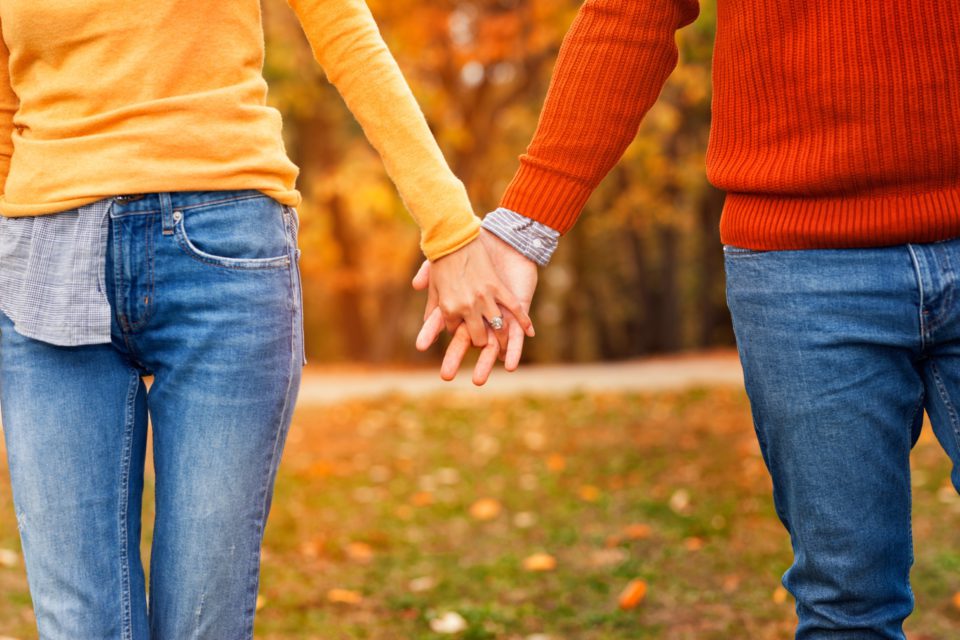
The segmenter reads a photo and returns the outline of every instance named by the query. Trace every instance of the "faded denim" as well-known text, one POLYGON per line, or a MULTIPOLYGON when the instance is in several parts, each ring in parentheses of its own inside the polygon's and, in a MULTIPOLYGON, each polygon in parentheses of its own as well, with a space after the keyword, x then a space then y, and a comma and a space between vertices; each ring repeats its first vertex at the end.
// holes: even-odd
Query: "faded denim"
POLYGON ((756 431, 764 458, 772 477, 776 510, 790 534, 795 558, 782 583, 797 598, 797 639, 904 639, 902 624, 915 605, 908 578, 913 560, 909 454, 919 435, 926 409, 938 440, 953 462, 952 484, 960 488, 960 412, 960 240, 879 248, 758 252, 726 246, 727 293, 756 431))
POLYGON ((276 474, 299 386, 304 354, 296 212, 257 191, 158 193, 112 201, 104 281, 112 312, 112 343, 72 347, 56 346, 21 336, 0 313, 0 399, 16 512, 40 637, 46 640, 109 639, 156 640, 252 638, 262 538, 276 474), (148 414, 150 418, 156 482, 156 515, 150 565, 149 606, 140 554, 142 490, 148 414), (149 392, 141 376, 154 375, 149 392))

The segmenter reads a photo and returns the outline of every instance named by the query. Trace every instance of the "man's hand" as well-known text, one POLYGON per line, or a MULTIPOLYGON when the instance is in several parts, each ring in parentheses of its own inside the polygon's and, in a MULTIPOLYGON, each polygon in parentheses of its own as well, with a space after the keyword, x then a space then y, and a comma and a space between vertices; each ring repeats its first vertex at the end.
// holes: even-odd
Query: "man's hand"
MULTIPOLYGON (((521 315, 509 308, 503 308, 504 328, 495 341, 492 330, 488 329, 488 343, 483 349, 474 370, 473 383, 481 386, 486 382, 496 362, 498 356, 504 360, 506 370, 513 371, 519 366, 525 336, 533 336, 533 332, 527 330, 520 318, 527 317, 538 280, 537 265, 493 234, 481 229, 480 242, 493 268, 502 282, 517 301, 521 315)), ((447 349, 441 369, 441 377, 446 380, 453 380, 466 354, 476 343, 467 327, 461 325, 456 328, 452 341, 447 349)), ((424 325, 417 339, 417 348, 422 351, 428 349, 438 337, 445 325, 433 299, 428 299, 424 325)), ((422 290, 432 285, 438 262, 432 265, 425 261, 413 282, 414 288, 422 290)))

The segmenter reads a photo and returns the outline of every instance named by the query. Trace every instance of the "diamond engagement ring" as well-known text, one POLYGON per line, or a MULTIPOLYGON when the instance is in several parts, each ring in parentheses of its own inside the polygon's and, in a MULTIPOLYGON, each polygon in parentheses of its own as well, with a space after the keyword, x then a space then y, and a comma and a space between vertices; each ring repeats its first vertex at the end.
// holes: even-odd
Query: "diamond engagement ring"
POLYGON ((490 326, 495 330, 501 330, 504 325, 503 316, 497 316, 490 319, 489 322, 490 326))

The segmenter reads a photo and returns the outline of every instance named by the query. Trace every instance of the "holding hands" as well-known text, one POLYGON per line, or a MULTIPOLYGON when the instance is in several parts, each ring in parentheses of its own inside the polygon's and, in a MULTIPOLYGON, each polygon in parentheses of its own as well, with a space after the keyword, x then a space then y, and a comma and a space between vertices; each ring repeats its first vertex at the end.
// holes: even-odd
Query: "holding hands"
POLYGON ((473 384, 484 385, 498 359, 503 360, 507 371, 513 371, 518 367, 525 337, 534 337, 533 325, 528 315, 538 276, 536 264, 488 230, 482 229, 478 238, 457 251, 433 262, 425 261, 412 282, 414 289, 428 291, 423 327, 418 335, 416 345, 418 350, 426 351, 445 329, 453 334, 441 367, 441 377, 445 380, 453 380, 471 346, 480 348, 481 352, 473 373, 473 384))

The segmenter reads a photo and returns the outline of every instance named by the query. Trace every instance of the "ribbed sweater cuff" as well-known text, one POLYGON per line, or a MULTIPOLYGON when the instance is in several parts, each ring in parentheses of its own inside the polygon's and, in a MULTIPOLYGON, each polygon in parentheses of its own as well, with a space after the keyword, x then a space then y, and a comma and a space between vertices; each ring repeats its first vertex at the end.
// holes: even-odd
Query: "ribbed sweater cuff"
POLYGON ((853 197, 781 197, 770 195, 731 193, 727 194, 720 225, 721 241, 726 244, 757 250, 776 250, 867 247, 940 241, 960 236, 960 186, 948 186, 923 192, 853 197))
POLYGON ((572 228, 593 190, 594 186, 552 170, 537 167, 527 162, 523 162, 506 191, 500 203, 501 207, 521 214, 548 226, 563 234, 572 228))

